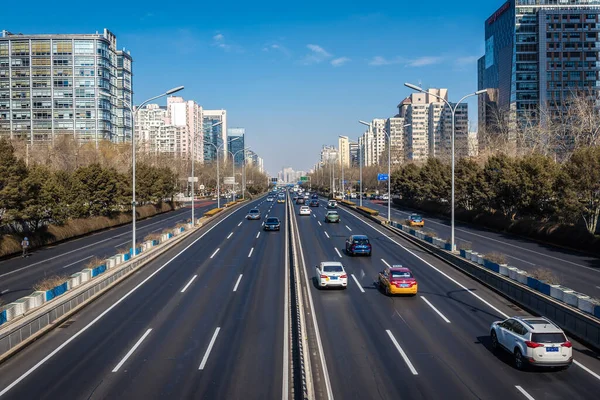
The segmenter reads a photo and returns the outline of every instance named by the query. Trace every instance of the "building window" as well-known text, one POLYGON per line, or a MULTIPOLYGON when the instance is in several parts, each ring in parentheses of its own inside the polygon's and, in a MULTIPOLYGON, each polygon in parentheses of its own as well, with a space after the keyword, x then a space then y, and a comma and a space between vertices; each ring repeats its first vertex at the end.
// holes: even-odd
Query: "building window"
POLYGON ((75 54, 94 54, 94 42, 90 40, 75 40, 74 45, 75 54))
POLYGON ((29 55, 29 42, 27 41, 12 41, 11 45, 11 52, 13 56, 16 56, 29 55))
POLYGON ((73 50, 72 45, 72 41, 70 40, 55 40, 53 43, 53 54, 56 55, 71 55, 73 50))
POLYGON ((35 56, 44 56, 51 55, 50 48, 50 41, 48 40, 33 40, 31 44, 31 54, 35 56))

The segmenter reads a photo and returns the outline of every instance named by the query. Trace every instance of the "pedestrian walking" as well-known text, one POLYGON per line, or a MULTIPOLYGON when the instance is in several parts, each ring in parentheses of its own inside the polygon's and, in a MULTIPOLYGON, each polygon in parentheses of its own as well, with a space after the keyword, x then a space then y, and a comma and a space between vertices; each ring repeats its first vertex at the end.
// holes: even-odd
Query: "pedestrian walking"
POLYGON ((25 236, 21 244, 23 252, 22 257, 24 258, 28 256, 28 249, 30 245, 29 239, 26 237, 25 236))

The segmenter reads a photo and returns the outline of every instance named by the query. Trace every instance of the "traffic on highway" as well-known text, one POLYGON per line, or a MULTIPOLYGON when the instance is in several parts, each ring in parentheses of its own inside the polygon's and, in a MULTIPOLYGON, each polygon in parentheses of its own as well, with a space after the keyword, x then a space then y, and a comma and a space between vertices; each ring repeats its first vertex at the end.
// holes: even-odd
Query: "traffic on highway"
POLYGON ((0 398, 249 398, 296 398, 293 340, 290 275, 295 267, 299 268, 310 356, 308 378, 316 399, 347 398, 510 399, 594 399, 600 384, 600 361, 596 352, 568 335, 550 320, 532 315, 479 282, 474 281, 413 244, 339 204, 334 207, 316 194, 306 195, 320 204, 309 208, 310 214, 285 191, 280 191, 268 202, 266 194, 227 212, 151 262, 139 272, 0 365, 0 398), (325 223, 330 211, 338 212, 340 223, 325 223), (298 266, 290 265, 291 254, 297 254, 298 266))

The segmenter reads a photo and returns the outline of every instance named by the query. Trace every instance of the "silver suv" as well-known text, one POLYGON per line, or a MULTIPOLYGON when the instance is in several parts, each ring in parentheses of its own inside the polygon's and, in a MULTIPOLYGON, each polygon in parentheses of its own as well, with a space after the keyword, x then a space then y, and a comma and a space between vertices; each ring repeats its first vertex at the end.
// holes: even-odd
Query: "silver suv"
POLYGON ((546 367, 557 367, 568 368, 573 362, 571 342, 567 339, 562 329, 549 320, 543 317, 514 317, 492 323, 491 332, 492 348, 496 350, 502 348, 514 356, 515 367, 520 370, 525 369, 528 365, 546 367))

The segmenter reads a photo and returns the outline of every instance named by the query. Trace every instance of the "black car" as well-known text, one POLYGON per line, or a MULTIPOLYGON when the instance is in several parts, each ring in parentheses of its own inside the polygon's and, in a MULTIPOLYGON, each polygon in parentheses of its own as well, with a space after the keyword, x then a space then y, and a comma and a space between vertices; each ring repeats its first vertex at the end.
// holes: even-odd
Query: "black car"
POLYGON ((312 199, 309 204, 310 207, 319 207, 319 203, 317 199, 312 199))
POLYGON ((280 229, 280 221, 278 218, 274 217, 269 217, 265 222, 264 226, 264 230, 267 231, 273 231, 271 230, 279 231, 280 229))

